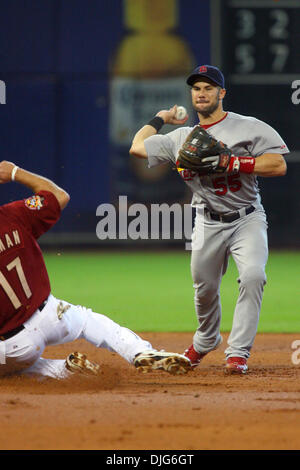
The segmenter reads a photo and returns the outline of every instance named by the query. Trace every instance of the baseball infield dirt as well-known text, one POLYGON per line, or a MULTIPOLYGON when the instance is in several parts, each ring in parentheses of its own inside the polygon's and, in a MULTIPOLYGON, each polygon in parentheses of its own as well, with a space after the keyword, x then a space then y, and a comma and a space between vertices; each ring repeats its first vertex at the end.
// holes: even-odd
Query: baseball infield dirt
MULTIPOLYGON (((47 348, 43 357, 63 358, 69 353, 75 350, 86 352, 92 360, 100 362, 102 366, 100 377, 91 378, 75 376, 65 381, 43 380, 15 377, 1 379, 1 402, 0 413, 3 432, 0 436, 0 449, 7 450, 203 450, 275 449, 280 450, 300 449, 300 365, 292 363, 292 342, 300 339, 300 333, 280 335, 266 334, 257 336, 249 363, 249 373, 244 376, 225 376, 223 370, 227 334, 220 349, 208 355, 203 361, 201 366, 185 376, 171 376, 166 373, 153 372, 145 375, 139 373, 116 354, 97 349, 82 340, 65 345, 47 348)), ((192 333, 148 333, 140 335, 151 341, 154 347, 181 352, 191 343, 192 333)))

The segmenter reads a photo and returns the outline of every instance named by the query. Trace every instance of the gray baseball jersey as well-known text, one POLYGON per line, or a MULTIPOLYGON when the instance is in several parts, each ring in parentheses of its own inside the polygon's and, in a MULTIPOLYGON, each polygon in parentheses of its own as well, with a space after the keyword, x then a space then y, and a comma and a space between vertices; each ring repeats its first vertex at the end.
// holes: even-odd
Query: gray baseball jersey
MULTIPOLYGON (((230 175, 220 175, 200 177, 197 173, 189 170, 178 170, 182 177, 193 192, 192 204, 194 207, 203 206, 214 212, 223 213, 233 211, 252 204, 257 208, 261 208, 261 203, 256 175, 241 173, 230 175)), ((273 153, 284 154, 289 153, 287 146, 278 133, 269 125, 253 117, 240 115, 229 111, 222 120, 208 127, 207 131, 217 139, 228 145, 236 156, 249 156, 256 157, 266 153, 273 153)), ((181 127, 165 135, 155 135, 148 138, 144 141, 150 168, 163 163, 169 162, 175 165, 179 150, 193 127, 181 127)))

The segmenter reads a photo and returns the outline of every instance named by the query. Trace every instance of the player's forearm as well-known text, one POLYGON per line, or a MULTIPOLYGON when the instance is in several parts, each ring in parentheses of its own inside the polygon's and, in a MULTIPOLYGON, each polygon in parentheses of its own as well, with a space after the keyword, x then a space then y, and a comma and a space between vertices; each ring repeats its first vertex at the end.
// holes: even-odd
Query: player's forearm
POLYGON ((130 155, 140 158, 147 158, 147 154, 144 143, 145 139, 156 134, 157 130, 152 126, 147 124, 147 125, 143 126, 136 134, 133 139, 131 147, 129 151, 130 155))
POLYGON ((64 209, 68 203, 70 199, 68 193, 58 186, 55 183, 48 179, 30 172, 19 167, 16 172, 13 180, 31 189, 35 193, 42 191, 48 191, 54 194, 58 201, 61 209, 64 209))
POLYGON ((278 154, 264 154, 255 158, 254 174, 258 175, 256 176, 269 177, 284 176, 287 170, 287 166, 285 160, 282 155, 278 154))
POLYGON ((176 116, 177 109, 177 105, 175 105, 168 110, 162 110, 158 112, 154 118, 150 120, 148 124, 141 128, 136 134, 132 142, 132 145, 129 151, 130 155, 140 158, 148 158, 144 143, 145 139, 156 134, 160 131, 164 124, 183 125, 188 119, 187 113, 183 119, 177 119, 176 116))

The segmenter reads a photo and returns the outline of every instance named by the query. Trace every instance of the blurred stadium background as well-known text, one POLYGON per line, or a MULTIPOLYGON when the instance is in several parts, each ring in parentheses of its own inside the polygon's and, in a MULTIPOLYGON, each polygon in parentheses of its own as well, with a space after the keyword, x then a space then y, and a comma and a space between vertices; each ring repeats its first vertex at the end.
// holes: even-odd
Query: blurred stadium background
MULTIPOLYGON (((299 294, 300 202, 298 188, 300 173, 299 124, 299 107, 292 96, 300 76, 299 44, 300 38, 300 4, 297 0, 81 0, 0 0, 0 29, 1 33, 0 78, 6 85, 6 98, 0 107, 1 159, 13 161, 18 165, 52 179, 71 194, 71 200, 58 224, 39 240, 45 253, 55 295, 90 306, 137 330, 193 330, 196 326, 192 302, 192 288, 189 270, 189 252, 185 250, 185 240, 172 239, 144 240, 118 239, 108 239, 100 240, 95 233, 99 218, 96 213, 98 205, 113 203, 118 211, 118 195, 126 195, 129 203, 189 203, 190 196, 180 178, 171 170, 147 170, 143 164, 131 161, 128 154, 130 142, 135 132, 159 110, 177 103, 189 107, 189 97, 184 77, 198 64, 211 63, 220 67, 225 73, 227 93, 223 108, 239 113, 252 115, 271 124, 286 141, 291 151, 288 157, 288 174, 282 178, 259 178, 262 200, 268 215, 270 248, 269 281, 263 306, 265 314, 260 325, 263 331, 294 331, 298 329, 299 294)), ((237 292, 235 267, 231 265, 224 279, 224 329, 230 329, 233 307, 237 292)), ((24 188, 13 184, 0 187, 1 204, 28 195, 24 188)), ((189 125, 196 121, 191 111, 189 125)))

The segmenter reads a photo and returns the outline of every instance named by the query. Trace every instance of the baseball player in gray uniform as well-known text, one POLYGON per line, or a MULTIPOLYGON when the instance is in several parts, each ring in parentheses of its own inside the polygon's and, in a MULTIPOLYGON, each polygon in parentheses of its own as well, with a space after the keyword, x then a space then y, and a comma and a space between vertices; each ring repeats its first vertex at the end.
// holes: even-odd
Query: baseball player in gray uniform
MULTIPOLYGON (((221 344, 220 326, 221 318, 220 285, 222 278, 226 271, 229 256, 232 255, 239 273, 238 282, 239 294, 234 313, 232 327, 225 353, 226 357, 225 372, 239 374, 246 373, 248 368, 247 363, 257 330, 264 286, 266 282, 265 268, 268 256, 267 227, 266 215, 262 205, 256 177, 274 177, 286 175, 286 163, 283 155, 289 152, 285 143, 277 132, 267 124, 253 117, 241 115, 223 110, 223 99, 226 93, 224 77, 219 68, 209 65, 204 65, 196 68, 187 79, 187 83, 191 88, 191 97, 193 106, 197 113, 201 127, 205 128, 209 134, 229 147, 232 152, 227 169, 224 173, 211 173, 202 177, 195 171, 178 168, 178 172, 193 192, 192 205, 197 210, 192 238, 191 270, 195 294, 194 299, 196 313, 199 325, 193 337, 193 344, 185 351, 185 355, 190 359, 193 367, 197 366, 206 354, 215 349, 221 344)), ((173 131, 165 135, 157 135, 163 124, 184 125, 188 118, 179 121, 176 117, 177 104, 170 109, 159 111, 151 121, 137 132, 133 139, 130 154, 140 158, 148 158, 149 168, 168 162, 175 166, 179 151, 193 127, 178 127, 173 131)), ((217 164, 219 156, 210 157, 212 167, 217 164)))

